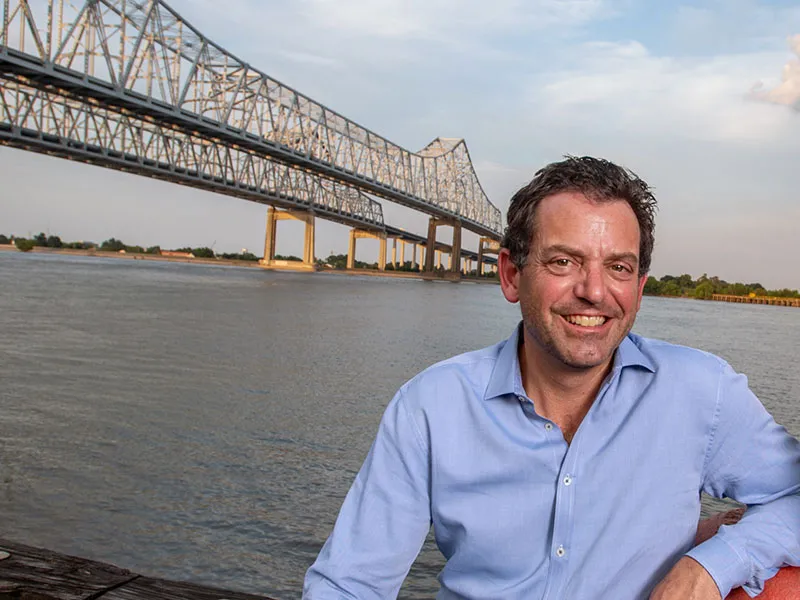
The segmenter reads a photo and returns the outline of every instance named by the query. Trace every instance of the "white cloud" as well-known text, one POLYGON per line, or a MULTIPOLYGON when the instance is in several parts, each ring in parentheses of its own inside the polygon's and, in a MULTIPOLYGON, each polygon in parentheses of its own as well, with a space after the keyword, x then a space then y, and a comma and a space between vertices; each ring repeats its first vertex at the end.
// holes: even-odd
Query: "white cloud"
POLYGON ((608 9, 604 0, 496 0, 492 2, 481 0, 305 0, 300 4, 308 21, 322 28, 340 29, 354 35, 362 36, 424 38, 430 40, 449 37, 456 33, 476 33, 482 36, 498 32, 525 29, 539 29, 557 26, 571 27, 605 15, 608 9))
POLYGON ((763 91, 763 84, 758 84, 753 90, 752 95, 755 99, 793 107, 796 110, 800 110, 800 33, 789 38, 789 46, 797 57, 787 62, 783 69, 781 83, 769 90, 763 91))
POLYGON ((639 42, 632 41, 615 44, 587 44, 582 47, 587 56, 578 68, 554 71, 536 77, 529 90, 529 101, 550 120, 623 131, 631 135, 654 135, 699 140, 713 140, 731 142, 793 142, 787 132, 788 118, 761 105, 748 101, 746 91, 748 83, 777 59, 775 53, 767 53, 679 58, 654 56, 639 42))

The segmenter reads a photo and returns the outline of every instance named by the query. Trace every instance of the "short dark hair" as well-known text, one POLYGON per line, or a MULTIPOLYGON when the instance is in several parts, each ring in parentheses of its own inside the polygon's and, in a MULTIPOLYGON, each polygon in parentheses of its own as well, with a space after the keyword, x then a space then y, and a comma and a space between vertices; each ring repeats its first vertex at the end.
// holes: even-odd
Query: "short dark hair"
POLYGON ((606 160, 587 156, 579 157, 567 155, 563 161, 552 163, 537 171, 532 181, 515 193, 511 200, 507 216, 507 226, 501 243, 502 247, 509 250, 512 262, 520 269, 525 266, 536 227, 536 207, 546 197, 565 192, 579 192, 595 202, 620 201, 628 202, 636 217, 640 228, 639 275, 644 275, 649 271, 654 243, 655 215, 657 208, 657 202, 648 184, 631 171, 606 160))

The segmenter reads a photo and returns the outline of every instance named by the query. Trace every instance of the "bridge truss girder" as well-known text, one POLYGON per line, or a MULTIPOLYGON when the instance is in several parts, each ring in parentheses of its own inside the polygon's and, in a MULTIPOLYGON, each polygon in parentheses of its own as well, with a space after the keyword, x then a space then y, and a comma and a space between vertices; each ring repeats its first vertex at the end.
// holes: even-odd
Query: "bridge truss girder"
POLYGON ((123 108, 193 132, 297 166, 435 216, 460 218, 464 227, 481 235, 499 238, 502 228, 500 211, 489 201, 479 182, 464 141, 436 139, 418 154, 408 151, 258 71, 206 38, 161 0, 83 0, 74 6, 64 0, 4 0, 0 36, 0 69, 27 76, 31 82, 75 91, 104 105, 123 108))
POLYGON ((48 90, 25 81, 0 78, 0 143, 51 155, 69 158, 218 192, 284 208, 311 210, 320 217, 354 227, 384 230, 382 206, 356 189, 268 159, 247 149, 238 148, 216 140, 174 129, 153 119, 124 110, 114 111, 87 98, 72 98, 57 90, 48 90))

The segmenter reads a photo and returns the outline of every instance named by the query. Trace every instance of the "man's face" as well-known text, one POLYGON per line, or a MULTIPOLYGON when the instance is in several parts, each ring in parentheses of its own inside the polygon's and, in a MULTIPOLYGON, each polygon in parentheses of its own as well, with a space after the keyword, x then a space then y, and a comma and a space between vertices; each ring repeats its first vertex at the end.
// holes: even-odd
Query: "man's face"
POLYGON ((608 365, 618 345, 631 329, 640 305, 645 278, 638 275, 640 233, 635 214, 625 201, 592 202, 578 192, 564 192, 546 198, 537 206, 536 227, 526 264, 520 271, 511 263, 507 250, 502 250, 500 258, 501 281, 504 294, 510 302, 520 302, 525 331, 525 343, 533 345, 525 353, 532 351, 575 369, 584 369, 608 365))

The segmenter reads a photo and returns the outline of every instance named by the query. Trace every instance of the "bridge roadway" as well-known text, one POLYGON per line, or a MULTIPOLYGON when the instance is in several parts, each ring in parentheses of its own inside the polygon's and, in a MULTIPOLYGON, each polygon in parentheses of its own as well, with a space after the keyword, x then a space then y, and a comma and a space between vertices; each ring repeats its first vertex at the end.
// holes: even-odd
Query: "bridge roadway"
MULTIPOLYGON (((175 181, 181 175, 213 168, 217 172, 179 182, 215 190, 220 179, 227 184, 222 192, 247 198, 247 192, 263 189, 276 164, 283 165, 283 180, 296 180, 310 174, 390 200, 431 215, 431 228, 446 223, 454 228, 455 259, 459 254, 462 227, 490 241, 498 241, 502 227, 499 210, 488 200, 478 180, 463 140, 438 138, 418 153, 409 152, 256 70, 206 38, 161 0, 86 0, 73 6, 57 0, 7 0, 3 5, 0 38, 0 89, 4 96, 0 112, 0 127, 6 131, 0 142, 42 152, 42 144, 28 144, 31 130, 61 146, 48 152, 65 157, 73 144, 83 145, 82 152, 72 152, 70 158, 175 181)), ((314 203, 279 189, 271 179, 271 189, 284 199, 275 205, 308 210, 314 203)), ((432 249, 436 242, 429 229, 428 241, 432 249)), ((360 197, 360 207, 371 206, 360 197)), ((348 213, 358 221, 359 212, 348 213)), ((432 270, 431 258, 425 268, 432 270)))

